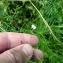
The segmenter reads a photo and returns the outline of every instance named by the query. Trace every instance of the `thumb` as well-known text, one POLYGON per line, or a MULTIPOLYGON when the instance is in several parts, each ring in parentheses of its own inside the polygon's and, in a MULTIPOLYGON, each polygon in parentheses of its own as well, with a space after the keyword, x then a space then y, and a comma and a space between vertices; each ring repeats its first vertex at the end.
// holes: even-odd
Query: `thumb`
POLYGON ((4 52, 5 53, 0 54, 0 63, 27 63, 29 59, 30 61, 31 58, 33 53, 33 49, 31 45, 27 44, 24 44, 19 46, 4 52))

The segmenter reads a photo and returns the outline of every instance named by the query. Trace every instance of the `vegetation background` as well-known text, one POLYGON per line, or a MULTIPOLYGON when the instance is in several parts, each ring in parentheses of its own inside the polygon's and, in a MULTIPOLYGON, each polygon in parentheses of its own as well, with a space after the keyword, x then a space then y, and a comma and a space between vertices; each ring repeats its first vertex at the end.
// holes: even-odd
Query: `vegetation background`
POLYGON ((0 0, 0 32, 15 32, 24 33, 28 33, 37 35, 39 39, 39 43, 35 48, 41 49, 42 50, 44 54, 44 58, 43 59, 38 61, 39 62, 35 62, 29 61, 29 63, 63 63, 63 0, 22 0, 18 1, 8 0, 0 0), (32 25, 35 25, 36 27, 36 29, 31 28, 32 25))

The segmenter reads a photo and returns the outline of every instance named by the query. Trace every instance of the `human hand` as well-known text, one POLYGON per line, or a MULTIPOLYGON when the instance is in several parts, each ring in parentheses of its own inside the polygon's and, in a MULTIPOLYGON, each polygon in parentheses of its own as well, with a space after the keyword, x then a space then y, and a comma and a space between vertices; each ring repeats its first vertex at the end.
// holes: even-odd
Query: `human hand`
POLYGON ((4 33, 0 33, 0 63, 27 63, 32 57, 32 61, 33 60, 37 61, 39 59, 37 57, 33 55, 33 53, 39 57, 41 60, 43 58, 43 54, 40 50, 36 49, 35 49, 31 46, 36 46, 38 43, 38 38, 36 36, 28 34, 20 33, 19 33, 5 32, 4 33), (22 43, 22 44, 21 45, 21 43, 22 43), (26 44, 27 43, 29 44, 26 44))

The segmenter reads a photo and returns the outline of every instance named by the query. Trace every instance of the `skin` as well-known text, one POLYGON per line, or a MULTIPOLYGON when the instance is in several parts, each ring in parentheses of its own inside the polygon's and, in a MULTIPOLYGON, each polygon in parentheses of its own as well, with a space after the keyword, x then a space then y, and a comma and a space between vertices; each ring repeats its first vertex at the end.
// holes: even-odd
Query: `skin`
POLYGON ((43 54, 41 50, 35 49, 32 46, 36 46, 38 43, 39 40, 38 40, 38 37, 34 35, 30 35, 30 34, 24 34, 24 33, 13 33, 13 32, 4 32, 4 33, 0 33, 0 63, 28 63, 28 61, 31 59, 31 60, 37 61, 38 59, 37 57, 39 57, 41 59, 43 58, 43 54), (35 55, 32 54, 34 53, 35 55), (37 55, 35 56, 35 55, 37 55), (36 57, 36 56, 38 56, 36 57), (28 44, 27 43, 28 43, 28 44))

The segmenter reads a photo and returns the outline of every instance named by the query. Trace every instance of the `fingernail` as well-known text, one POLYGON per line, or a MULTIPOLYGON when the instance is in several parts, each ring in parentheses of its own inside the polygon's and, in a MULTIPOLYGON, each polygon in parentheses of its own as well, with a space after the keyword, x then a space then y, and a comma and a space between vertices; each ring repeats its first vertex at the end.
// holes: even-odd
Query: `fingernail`
POLYGON ((23 46, 22 50, 26 55, 28 58, 29 59, 31 59, 33 53, 33 49, 31 45, 27 44, 23 46))
POLYGON ((31 35, 31 41, 30 39, 31 43, 30 41, 31 45, 33 45, 34 46, 38 44, 39 41, 37 36, 33 35, 31 35))

